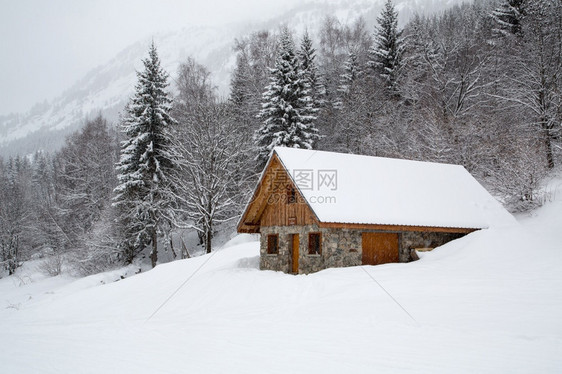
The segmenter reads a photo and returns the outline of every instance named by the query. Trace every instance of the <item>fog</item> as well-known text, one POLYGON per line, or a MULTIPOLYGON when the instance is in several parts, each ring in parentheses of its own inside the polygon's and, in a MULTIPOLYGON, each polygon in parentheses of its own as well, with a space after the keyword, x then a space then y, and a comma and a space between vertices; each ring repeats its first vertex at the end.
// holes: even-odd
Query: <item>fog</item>
POLYGON ((251 20, 263 20, 290 8, 300 0, 239 0, 235 2, 230 0, 107 0, 85 1, 59 0, 0 0, 0 36, 2 51, 0 62, 0 114, 26 111, 35 103, 54 98, 61 93, 89 70, 105 62, 129 44, 156 33, 174 30, 189 25, 212 25, 251 20))

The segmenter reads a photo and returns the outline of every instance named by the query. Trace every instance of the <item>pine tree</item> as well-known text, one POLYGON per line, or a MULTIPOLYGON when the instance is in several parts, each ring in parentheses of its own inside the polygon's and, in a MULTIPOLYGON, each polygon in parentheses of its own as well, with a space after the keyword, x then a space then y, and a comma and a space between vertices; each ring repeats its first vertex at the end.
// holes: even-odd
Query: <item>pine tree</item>
POLYGON ((236 66, 232 74, 230 85, 230 95, 229 99, 237 118, 243 118, 247 108, 247 105, 250 99, 250 94, 246 83, 251 79, 250 75, 248 59, 244 53, 237 53, 236 66))
POLYGON ((176 122, 170 115, 172 101, 166 91, 168 75, 161 67, 154 42, 149 51, 149 57, 143 60, 144 70, 137 73, 138 80, 134 94, 128 103, 122 125, 122 130, 127 138, 122 144, 120 161, 117 166, 119 184, 115 189, 114 205, 119 209, 119 223, 122 227, 124 236, 123 249, 126 261, 130 262, 146 245, 153 245, 150 255, 153 268, 157 261, 157 237, 163 235, 168 235, 174 220, 174 208, 177 203, 173 180, 178 167, 179 156, 173 145, 173 132, 176 122))
POLYGON ((339 94, 338 98, 334 105, 336 108, 341 109, 343 108, 343 102, 352 95, 357 80, 362 74, 362 72, 358 62, 358 57, 353 48, 348 52, 348 57, 343 66, 344 70, 343 74, 340 75, 340 84, 337 90, 339 94))
POLYGON ((497 31, 503 35, 507 35, 511 34, 516 35, 521 35, 522 28, 521 27, 521 23, 522 19, 525 14, 525 7, 528 0, 502 0, 500 6, 492 12, 492 17, 498 25, 497 31))
POLYGON ((378 26, 376 27, 375 40, 375 44, 370 51, 371 59, 368 64, 384 79, 387 88, 392 91, 396 92, 396 82, 402 66, 402 58, 404 47, 402 36, 402 31, 399 31, 397 24, 398 14, 395 10, 392 0, 387 0, 384 8, 381 14, 377 19, 378 26))
MULTIPOLYGON (((231 81, 230 101, 233 120, 239 125, 239 132, 243 136, 246 149, 250 149, 250 159, 257 159, 257 150, 254 146, 254 134, 262 123, 258 117, 261 108, 263 89, 268 85, 270 73, 269 67, 274 66, 278 47, 278 36, 266 31, 260 31, 235 41, 236 65, 233 71, 231 81)), ((252 166, 247 172, 256 173, 252 166)))
POLYGON ((239 126, 239 130, 247 145, 251 146, 253 143, 253 134, 255 130, 259 125, 259 119, 256 117, 259 109, 259 94, 252 88, 255 77, 252 74, 251 68, 245 51, 239 51, 236 60, 236 66, 232 74, 230 85, 230 92, 229 101, 232 117, 239 126))
POLYGON ((18 157, 14 160, 10 159, 0 180, 0 264, 12 275, 21 264, 24 246, 22 242, 26 240, 25 234, 29 216, 29 202, 26 189, 28 184, 27 175, 30 170, 30 166, 27 159, 18 157))
POLYGON ((271 69, 270 83, 263 95, 263 104, 259 116, 263 121, 262 125, 257 131, 254 138, 258 151, 258 160, 260 165, 264 165, 275 146, 282 146, 308 149, 312 149, 319 138, 318 131, 314 124, 316 110, 313 106, 309 85, 305 77, 295 52, 294 43, 289 32, 286 28, 281 35, 279 54, 275 64, 275 68, 271 69))
POLYGON ((367 107, 372 107, 372 102, 366 91, 363 82, 363 72, 360 65, 356 47, 351 47, 348 53, 347 59, 343 65, 343 72, 340 76, 340 83, 337 90, 338 96, 334 104, 335 111, 334 116, 336 123, 336 130, 332 136, 333 143, 332 148, 337 151, 346 152, 358 153, 362 152, 360 145, 365 133, 365 127, 368 122, 366 113, 368 113, 367 107))
POLYGON ((308 84, 309 88, 309 93, 311 97, 313 108, 316 108, 322 104, 322 98, 324 89, 322 84, 321 84, 317 65, 316 64, 316 50, 309 35, 308 31, 305 31, 298 54, 304 78, 308 84))

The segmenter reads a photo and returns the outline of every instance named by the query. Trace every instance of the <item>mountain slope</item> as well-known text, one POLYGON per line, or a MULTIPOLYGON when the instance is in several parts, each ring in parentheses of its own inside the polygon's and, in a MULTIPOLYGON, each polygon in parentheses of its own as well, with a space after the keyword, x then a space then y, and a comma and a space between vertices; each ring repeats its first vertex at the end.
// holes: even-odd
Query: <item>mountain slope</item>
POLYGON ((169 373, 187 372, 208 373, 331 373, 414 372, 437 373, 557 373, 562 365, 562 321, 559 317, 562 310, 562 274, 559 270, 562 215, 562 180, 558 179, 551 187, 557 199, 531 215, 520 218, 520 223, 500 230, 482 230, 423 254, 419 262, 331 269, 310 275, 294 275, 258 270, 258 243, 249 236, 240 236, 213 254, 162 265, 150 271, 115 282, 126 269, 75 280, 69 277, 44 278, 29 266, 14 277, 0 279, 0 332, 0 361, 5 372, 32 373, 80 372, 169 373))
MULTIPOLYGON (((96 67, 58 97, 49 102, 37 104, 28 113, 0 116, 0 156, 30 153, 38 149, 50 151, 58 149, 64 141, 64 136, 80 127, 86 119, 101 113, 111 121, 116 121, 133 89, 136 79, 135 70, 140 67, 151 40, 141 40, 125 49, 104 65, 96 67)), ((365 18, 371 28, 382 6, 383 0, 370 1, 360 0, 331 0, 306 2, 275 18, 251 24, 232 24, 219 27, 186 27, 173 33, 155 34, 153 38, 157 45, 164 68, 174 77, 180 63, 190 56, 209 68, 222 96, 227 96, 231 71, 235 62, 233 47, 235 38, 243 36, 260 29, 277 30, 280 25, 286 24, 300 33, 307 27, 313 35, 319 28, 326 15, 336 16, 345 23, 361 16, 365 18)), ((414 12, 424 12, 429 13, 458 3, 462 0, 396 0, 403 24, 414 12)))
MULTIPOLYGON (((45 139, 45 133, 51 132, 64 134, 73 131, 81 125, 85 118, 90 118, 101 112, 111 120, 116 120, 133 90, 136 79, 135 71, 141 67, 141 59, 145 57, 150 40, 143 40, 129 46, 107 63, 94 69, 52 102, 37 106, 26 115, 13 115, 7 118, 0 119, 0 145, 7 150, 3 153, 12 153, 13 147, 30 153, 36 146, 50 150, 59 148, 64 137, 54 144, 48 139, 42 144, 26 144, 39 136, 45 139)), ((173 78, 180 62, 191 56, 204 63, 214 70, 221 79, 226 80, 223 76, 224 65, 232 54, 230 50, 233 39, 228 28, 210 28, 194 27, 180 30, 179 32, 155 36, 155 41, 165 68, 173 78)))

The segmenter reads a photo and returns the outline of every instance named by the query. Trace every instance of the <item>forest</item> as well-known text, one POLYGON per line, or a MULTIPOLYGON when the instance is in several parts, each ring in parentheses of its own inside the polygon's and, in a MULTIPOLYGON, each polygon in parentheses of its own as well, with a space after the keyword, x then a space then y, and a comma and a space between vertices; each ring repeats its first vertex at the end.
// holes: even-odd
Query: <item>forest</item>
POLYGON ((544 202, 539 185, 562 162, 562 0, 518 0, 474 1, 430 16, 415 16, 402 28, 398 27, 398 12, 388 0, 371 30, 362 18, 346 25, 333 16, 325 18, 319 30, 309 30, 300 35, 283 25, 276 31, 260 31, 235 41, 236 62, 227 99, 219 96, 208 69, 189 57, 175 73, 162 70, 156 44, 150 47, 132 97, 124 109, 116 129, 101 116, 86 121, 82 129, 67 138, 64 147, 54 154, 43 152, 0 160, 0 264, 5 272, 12 275, 24 261, 45 257, 44 272, 57 276, 65 265, 84 276, 134 261, 143 256, 158 264, 158 251, 169 251, 175 259, 211 252, 217 230, 233 230, 266 161, 275 145, 464 165, 511 212, 527 211, 544 202), (200 249, 188 248, 179 234, 187 230, 197 231, 200 249))

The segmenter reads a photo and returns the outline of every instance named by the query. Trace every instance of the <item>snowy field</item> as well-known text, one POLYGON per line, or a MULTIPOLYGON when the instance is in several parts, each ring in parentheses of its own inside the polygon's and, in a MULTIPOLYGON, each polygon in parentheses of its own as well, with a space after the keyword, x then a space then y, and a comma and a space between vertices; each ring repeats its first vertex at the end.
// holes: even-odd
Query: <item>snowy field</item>
POLYGON ((27 263, 17 277, 0 278, 0 373, 414 373, 562 373, 562 195, 556 199, 531 215, 519 217, 519 224, 512 227, 478 232, 422 255, 421 260, 413 263, 331 269, 314 274, 294 276, 276 272, 258 270, 258 244, 253 237, 239 236, 211 255, 160 265, 153 270, 117 281, 122 274, 135 272, 133 267, 80 279, 64 276, 47 278, 36 270, 37 263, 27 263), (162 304, 185 282, 167 303, 162 304), (404 311, 379 285, 391 294, 404 311))

